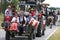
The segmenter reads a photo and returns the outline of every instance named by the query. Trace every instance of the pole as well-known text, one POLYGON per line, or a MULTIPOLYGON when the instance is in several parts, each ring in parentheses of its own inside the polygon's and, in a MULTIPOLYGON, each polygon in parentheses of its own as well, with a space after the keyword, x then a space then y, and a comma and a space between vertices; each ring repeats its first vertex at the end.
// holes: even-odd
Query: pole
POLYGON ((2 0, 1 1, 1 6, 0 4, 1 8, 1 13, 2 11, 2 0))

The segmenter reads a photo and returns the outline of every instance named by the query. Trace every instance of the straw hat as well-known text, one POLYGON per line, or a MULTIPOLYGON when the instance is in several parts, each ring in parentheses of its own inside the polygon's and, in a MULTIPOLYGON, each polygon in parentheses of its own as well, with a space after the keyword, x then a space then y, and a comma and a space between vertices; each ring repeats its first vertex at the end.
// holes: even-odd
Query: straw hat
POLYGON ((11 8, 10 4, 8 7, 9 8, 11 8))
POLYGON ((31 10, 34 10, 32 7, 31 10))

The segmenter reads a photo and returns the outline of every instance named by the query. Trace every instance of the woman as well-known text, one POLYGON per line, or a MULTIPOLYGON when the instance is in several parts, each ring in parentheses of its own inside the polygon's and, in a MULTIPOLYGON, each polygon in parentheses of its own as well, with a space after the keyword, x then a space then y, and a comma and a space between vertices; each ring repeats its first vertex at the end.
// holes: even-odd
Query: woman
POLYGON ((18 23, 19 22, 19 18, 17 14, 14 14, 16 15, 12 18, 11 22, 17 21, 16 22, 18 23))
POLYGON ((19 24, 18 22, 19 26, 18 27, 19 31, 19 35, 23 34, 21 33, 26 33, 26 25, 27 21, 25 15, 24 17, 24 12, 21 12, 19 15, 19 24))
POLYGON ((19 17, 18 18, 17 14, 13 17, 11 22, 12 22, 10 26, 10 30, 18 31, 18 27, 19 17))

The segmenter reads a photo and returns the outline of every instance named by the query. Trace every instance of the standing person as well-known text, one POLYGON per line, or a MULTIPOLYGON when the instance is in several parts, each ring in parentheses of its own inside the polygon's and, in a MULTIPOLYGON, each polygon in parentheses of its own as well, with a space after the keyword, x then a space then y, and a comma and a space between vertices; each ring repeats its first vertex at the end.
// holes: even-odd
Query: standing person
POLYGON ((41 32, 42 20, 42 12, 40 11, 38 15, 38 21, 40 22, 38 27, 37 30, 37 34, 36 35, 37 37, 41 37, 41 32))
POLYGON ((4 21, 2 24, 3 27, 6 28, 9 26, 11 20, 12 14, 11 6, 9 5, 7 9, 5 10, 4 21))
POLYGON ((12 15, 12 10, 10 4, 6 10, 5 9, 4 18, 4 23, 1 24, 4 26, 2 26, 6 32, 5 36, 6 34, 6 40, 9 40, 10 36, 10 32, 8 31, 11 19, 12 15))
POLYGON ((27 18, 27 22, 28 28, 28 32, 30 32, 32 28, 31 29, 30 20, 33 18, 31 12, 27 18))
POLYGON ((53 12, 53 16, 54 18, 53 25, 56 25, 56 22, 58 18, 54 10, 53 12))
POLYGON ((28 27, 29 29, 27 30, 31 30, 29 32, 31 31, 31 35, 34 37, 31 38, 35 39, 36 35, 36 30, 37 32, 36 28, 37 30, 37 25, 40 23, 34 19, 34 16, 33 18, 31 13, 30 13, 28 18, 27 19, 28 23, 28 27), (32 26, 32 24, 33 24, 33 25, 32 26))
POLYGON ((41 29, 42 31, 42 35, 45 35, 45 31, 46 23, 46 19, 44 15, 42 17, 43 22, 42 20, 42 25, 41 29))
POLYGON ((19 31, 19 35, 23 34, 21 33, 26 33, 26 25, 27 21, 25 15, 24 17, 24 13, 20 13, 19 20, 19 24, 18 22, 19 26, 18 27, 19 31))
POLYGON ((9 16, 12 17, 12 9, 10 5, 9 5, 7 9, 5 11, 5 16, 9 16))
POLYGON ((17 15, 17 11, 15 6, 12 6, 12 13, 14 17, 15 15, 16 13, 17 15))
POLYGON ((30 13, 31 11, 32 17, 34 17, 36 20, 36 13, 35 9, 31 8, 30 13))
POLYGON ((12 9, 10 5, 9 5, 7 9, 6 8, 5 13, 4 18, 5 16, 4 21, 5 21, 7 16, 11 17, 10 18, 10 22, 13 15, 12 14, 12 9))

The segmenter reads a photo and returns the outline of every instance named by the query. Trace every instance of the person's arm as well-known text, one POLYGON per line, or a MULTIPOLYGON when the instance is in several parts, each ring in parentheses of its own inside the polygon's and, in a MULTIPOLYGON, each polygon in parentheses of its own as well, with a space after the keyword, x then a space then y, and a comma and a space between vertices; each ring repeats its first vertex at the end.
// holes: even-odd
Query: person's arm
POLYGON ((7 10, 5 10, 5 14, 4 14, 6 17, 7 10))
POLYGON ((16 19, 13 17, 11 21, 12 22, 16 19))
POLYGON ((19 22, 18 23, 21 27, 22 24, 19 22))
POLYGON ((17 22, 17 20, 14 16, 11 21, 12 22, 17 22))
POLYGON ((25 23, 24 22, 25 26, 27 22, 27 19, 28 18, 24 17, 25 23))
POLYGON ((19 25, 23 25, 19 22, 19 16, 17 22, 19 25))

